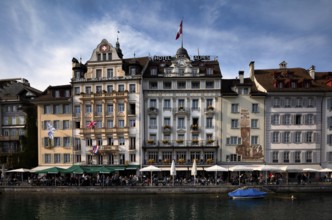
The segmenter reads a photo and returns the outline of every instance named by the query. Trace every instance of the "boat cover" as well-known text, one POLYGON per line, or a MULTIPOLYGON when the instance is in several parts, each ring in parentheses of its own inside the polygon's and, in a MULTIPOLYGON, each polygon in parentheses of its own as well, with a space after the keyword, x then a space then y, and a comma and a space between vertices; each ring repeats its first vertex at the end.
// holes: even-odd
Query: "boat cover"
POLYGON ((238 189, 234 191, 228 193, 229 196, 232 197, 262 197, 266 195, 267 193, 254 188, 249 188, 245 189, 238 189))

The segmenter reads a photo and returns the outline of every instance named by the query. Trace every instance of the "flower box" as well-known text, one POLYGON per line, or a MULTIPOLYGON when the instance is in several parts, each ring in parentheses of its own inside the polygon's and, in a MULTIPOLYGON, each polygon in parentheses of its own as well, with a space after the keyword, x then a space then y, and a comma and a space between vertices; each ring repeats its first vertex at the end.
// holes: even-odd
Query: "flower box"
POLYGON ((211 139, 206 142, 209 144, 215 143, 214 142, 214 140, 211 140, 211 139))
POLYGON ((149 145, 150 144, 154 144, 154 140, 151 139, 147 141, 149 145))
POLYGON ((149 159, 148 162, 148 164, 154 164, 155 162, 155 160, 153 159, 149 159))
POLYGON ((181 158, 179 159, 178 160, 179 165, 180 164, 184 164, 185 163, 185 159, 181 158))
POLYGON ((169 140, 163 140, 162 143, 164 144, 168 144, 169 142, 169 140))
POLYGON ((213 163, 213 159, 210 158, 206 160, 207 165, 208 164, 212 164, 213 163))
POLYGON ((181 144, 185 141, 181 140, 177 140, 175 141, 179 144, 181 144))
POLYGON ((209 110, 213 111, 214 109, 214 107, 210 105, 206 108, 209 110))

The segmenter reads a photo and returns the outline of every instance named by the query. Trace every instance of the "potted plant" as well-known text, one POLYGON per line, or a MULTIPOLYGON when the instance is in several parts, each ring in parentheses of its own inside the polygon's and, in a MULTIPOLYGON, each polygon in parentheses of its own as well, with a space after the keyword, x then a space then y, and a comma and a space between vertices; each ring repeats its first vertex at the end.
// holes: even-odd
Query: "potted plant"
POLYGON ((155 162, 155 160, 153 159, 149 159, 148 162, 148 164, 154 164, 155 162))
POLYGON ((207 164, 212 164, 213 163, 213 159, 212 158, 208 158, 206 161, 207 164))
POLYGON ((207 108, 207 109, 212 111, 213 109, 214 111, 214 107, 211 105, 210 104, 207 108))
POLYGON ((192 144, 198 144, 199 140, 198 142, 198 139, 193 139, 192 142, 192 144))
POLYGON ((184 111, 184 107, 182 106, 181 106, 177 109, 180 111, 184 111))
POLYGON ((209 144, 211 144, 215 141, 211 139, 210 139, 206 142, 209 144))
POLYGON ((152 139, 150 139, 146 142, 148 142, 148 144, 154 144, 154 140, 152 139))
POLYGON ((198 124, 195 124, 191 125, 192 130, 197 130, 198 128, 198 124))
POLYGON ((186 161, 185 160, 184 158, 180 158, 179 160, 178 158, 178 163, 181 164, 182 164, 186 161))
POLYGON ((170 129, 171 128, 170 125, 164 125, 164 127, 162 128, 166 129, 170 129))
POLYGON ((168 159, 164 159, 163 162, 165 164, 169 164, 170 162, 170 160, 168 159))
POLYGON ((181 139, 179 139, 175 141, 179 144, 182 144, 184 141, 181 139))
POLYGON ((169 142, 169 140, 163 140, 163 142, 162 140, 163 144, 168 144, 169 142))

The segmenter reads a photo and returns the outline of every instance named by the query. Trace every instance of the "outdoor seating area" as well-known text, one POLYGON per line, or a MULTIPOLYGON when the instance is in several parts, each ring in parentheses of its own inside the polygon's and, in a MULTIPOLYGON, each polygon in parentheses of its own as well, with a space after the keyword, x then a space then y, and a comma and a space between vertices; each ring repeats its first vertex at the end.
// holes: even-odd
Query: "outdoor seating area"
POLYGON ((332 169, 325 169, 302 167, 270 165, 234 165, 236 166, 215 165, 208 167, 198 167, 196 163, 186 170, 181 167, 176 167, 175 162, 172 161, 171 169, 166 170, 152 165, 139 169, 117 169, 116 167, 104 166, 87 166, 73 165, 67 168, 51 167, 44 169, 25 169, 23 168, 5 171, 5 175, 1 174, 0 185, 7 186, 18 186, 22 185, 37 186, 154 186, 196 185, 220 185, 224 184, 239 185, 266 185, 271 184, 275 185, 290 184, 308 184, 318 182, 331 182, 332 169))

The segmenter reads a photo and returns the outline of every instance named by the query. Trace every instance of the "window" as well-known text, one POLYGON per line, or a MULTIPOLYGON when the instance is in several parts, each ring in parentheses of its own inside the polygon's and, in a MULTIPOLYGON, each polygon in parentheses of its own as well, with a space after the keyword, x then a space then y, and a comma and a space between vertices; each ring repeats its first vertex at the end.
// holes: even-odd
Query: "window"
POLYGON ((314 107, 315 103, 314 104, 314 99, 312 98, 308 98, 307 107, 314 107))
POLYGON ((135 150, 136 148, 136 138, 134 137, 130 137, 129 149, 131 150, 135 150))
POLYGON ((213 75, 213 68, 207 68, 206 73, 208 75, 213 75))
POLYGON ((118 121, 118 125, 120 128, 124 128, 125 127, 125 123, 123 119, 119 119, 118 121))
POLYGON ((64 104, 63 107, 63 113, 66 114, 70 114, 71 112, 71 108, 70 104, 64 104))
POLYGON ((90 86, 86 86, 85 89, 85 93, 87 94, 91 94, 91 87, 90 86))
POLYGON ((61 129, 60 125, 60 121, 59 120, 55 120, 54 122, 53 120, 53 127, 56 129, 61 129))
POLYGON ((113 128, 114 127, 113 120, 107 120, 107 128, 113 128))
POLYGON ((165 111, 167 108, 168 110, 171 109, 171 104, 170 99, 165 99, 164 102, 164 107, 165 111))
POLYGON ((109 114, 113 113, 113 104, 107 104, 107 113, 109 114))
POLYGON ((156 108, 157 107, 157 103, 156 99, 150 99, 150 107, 156 108))
POLYGON ((135 84, 131 84, 129 85, 130 89, 130 91, 129 89, 130 93, 135 93, 136 91, 136 85, 135 84))
POLYGON ((64 159, 64 163, 70 163, 70 154, 65 154, 63 155, 64 159))
POLYGON ((284 163, 289 163, 289 152, 287 151, 286 150, 283 154, 284 163))
POLYGON ((213 128, 213 118, 212 117, 208 117, 207 119, 206 117, 206 128, 213 128))
POLYGON ((58 98, 60 97, 60 91, 59 90, 55 90, 55 97, 58 98))
POLYGON ((180 129, 185 129, 185 119, 181 117, 182 118, 178 118, 178 124, 177 128, 180 129))
POLYGON ((198 105, 199 101, 198 99, 193 99, 192 102, 192 109, 194 110, 198 110, 199 109, 198 105))
POLYGON ((301 143, 301 132, 295 132, 295 141, 294 139, 295 143, 301 143))
POLYGON ((306 115, 306 124, 311 125, 315 124, 314 123, 314 115, 313 114, 310 114, 306 115))
POLYGON ((273 132, 272 135, 272 143, 279 143, 279 132, 273 132))
POLYGON ((124 112, 124 104, 122 103, 118 103, 118 112, 124 112))
POLYGON ((131 127, 135 127, 136 123, 136 120, 134 119, 129 119, 130 128, 131 127))
POLYGON ((107 140, 107 145, 112 145, 110 146, 114 145, 113 138, 112 137, 108 137, 107 140))
POLYGON ((255 113, 259 113, 259 107, 257 103, 253 103, 252 106, 252 112, 255 113))
POLYGON ((64 144, 63 142, 64 147, 70 147, 70 137, 64 137, 63 140, 64 144))
POLYGON ((277 114, 273 115, 272 114, 271 124, 274 125, 279 125, 279 115, 277 114))
POLYGON ((149 88, 152 89, 158 89, 158 85, 157 82, 150 82, 149 84, 149 88))
POLYGON ((97 94, 101 94, 102 92, 102 86, 96 86, 96 92, 97 94))
POLYGON ((101 120, 97 120, 96 123, 96 128, 102 128, 102 121, 101 120))
POLYGON ((283 88, 284 86, 283 87, 283 82, 282 81, 278 81, 277 84, 278 88, 283 88))
POLYGON ((52 162, 51 159, 51 154, 45 154, 44 157, 45 163, 51 163, 52 162))
POLYGON ((234 129, 238 128, 238 119, 231 119, 231 128, 234 129))
POLYGON ((332 134, 329 134, 327 137, 327 143, 328 145, 332 145, 332 134))
POLYGON ((258 136, 251 136, 251 145, 258 145, 258 136))
POLYGON ((89 138, 87 139, 86 140, 86 145, 88 146, 92 146, 92 140, 93 139, 89 138))
POLYGON ((74 109, 75 115, 78 116, 80 115, 80 106, 75 106, 74 109))
POLYGON ((54 108, 53 113, 55 114, 59 114, 63 112, 61 110, 63 109, 61 107, 63 106, 59 105, 54 105, 54 108))
POLYGON ((302 115, 298 114, 299 115, 295 115, 295 124, 298 125, 303 124, 301 123, 302 115))
POLYGON ((107 93, 111 93, 113 90, 113 85, 107 85, 107 93))
POLYGON ((307 163, 311 163, 312 161, 312 151, 307 151, 305 155, 306 161, 307 163))
POLYGON ((118 91, 120 92, 124 92, 124 86, 125 85, 121 84, 119 85, 118 86, 118 91))
POLYGON ((313 132, 307 132, 306 135, 306 143, 312 143, 313 141, 313 132))
POLYGON ((301 152, 300 151, 296 151, 294 157, 295 164, 296 163, 300 163, 301 159, 300 161, 301 152))
POLYGON ((163 85, 163 89, 171 89, 172 85, 171 82, 164 82, 163 85))
POLYGON ((303 102, 302 98, 297 98, 296 101, 296 106, 294 107, 298 107, 296 108, 302 107, 302 100, 303 102))
POLYGON ((164 127, 165 125, 170 126, 171 125, 171 121, 170 118, 166 117, 168 118, 164 118, 164 127))
POLYGON ((238 108, 238 104, 232 104, 231 109, 231 113, 238 113, 239 112, 238 108))
POLYGON ((284 101, 284 107, 288 108, 291 107, 291 102, 290 98, 286 98, 284 101))
POLYGON ((152 76, 156 76, 157 74, 157 68, 151 68, 150 71, 150 75, 152 76))
POLYGON ((92 111, 91 105, 89 104, 88 103, 85 107, 85 112, 87 113, 91 113, 92 111))
POLYGON ((112 60, 112 53, 108 53, 108 59, 109 61, 112 60))
POLYGON ((283 143, 290 143, 290 132, 284 132, 283 135, 283 143))
POLYGON ((280 99, 278 98, 274 98, 273 101, 273 107, 277 107, 276 108, 280 107, 280 99))
POLYGON ((155 117, 151 117, 150 119, 149 128, 154 129, 158 128, 157 127, 157 119, 155 117))
POLYGON ((206 108, 213 107, 213 99, 206 99, 206 108))
POLYGON ((123 145, 121 146, 125 145, 125 141, 124 137, 119 137, 119 145, 123 145))
POLYGON ((135 153, 131 153, 130 156, 130 162, 136 162, 136 154, 135 153))
POLYGON ((177 84, 177 88, 180 89, 185 89, 186 87, 186 83, 184 82, 178 82, 177 84))
POLYGON ((297 88, 297 82, 295 81, 291 81, 291 88, 297 88))
POLYGON ((237 145, 241 144, 241 138, 240 138, 236 136, 232 136, 228 138, 226 138, 226 144, 229 145, 237 145))
POLYGON ((191 83, 191 88, 194 89, 199 89, 200 87, 200 82, 195 82, 197 81, 191 83))
POLYGON ((272 154, 272 162, 274 163, 278 163, 278 154, 280 154, 276 151, 273 151, 272 154))
POLYGON ((136 67, 131 67, 130 70, 130 75, 136 75, 136 67))
POLYGON ((185 100, 183 99, 179 99, 178 102, 178 107, 184 107, 185 105, 185 100))
POLYGON ((286 125, 290 125, 291 123, 291 115, 289 114, 285 114, 287 115, 284 115, 283 119, 284 117, 284 124, 286 125))
POLYGON ((110 78, 108 79, 113 78, 113 69, 111 68, 109 69, 107 69, 107 78, 110 78))
POLYGON ((46 138, 43 138, 43 146, 45 147, 49 147, 50 145, 50 139, 48 137, 44 137, 46 138))
POLYGON ((253 128, 257 129, 258 127, 258 119, 251 119, 251 128, 253 128))
POLYGON ((96 104, 96 114, 97 116, 101 116, 102 114, 102 105, 100 104, 96 104))
POLYGON ((56 147, 61 146, 60 139, 60 137, 54 137, 54 147, 56 147))
POLYGON ((75 95, 79 95, 80 93, 80 87, 74 87, 74 91, 75 95))
POLYGON ((70 128, 69 124, 70 124, 69 120, 64 120, 63 123, 63 129, 66 130, 70 128))
POLYGON ((212 81, 207 81, 206 84, 206 88, 214 88, 214 82, 212 81))
POLYGON ((51 105, 44 105, 44 114, 51 114, 52 112, 52 110, 51 105))

